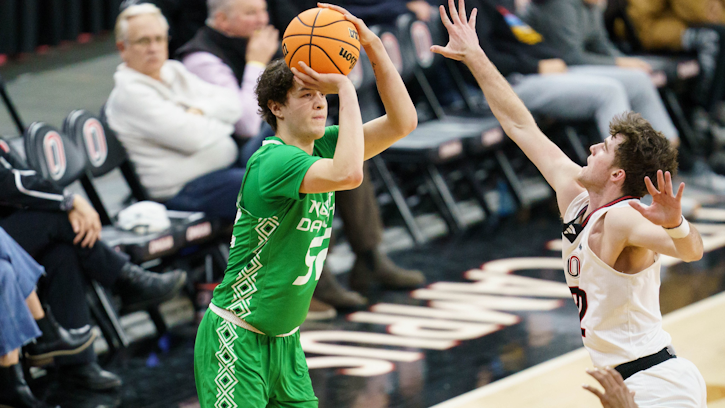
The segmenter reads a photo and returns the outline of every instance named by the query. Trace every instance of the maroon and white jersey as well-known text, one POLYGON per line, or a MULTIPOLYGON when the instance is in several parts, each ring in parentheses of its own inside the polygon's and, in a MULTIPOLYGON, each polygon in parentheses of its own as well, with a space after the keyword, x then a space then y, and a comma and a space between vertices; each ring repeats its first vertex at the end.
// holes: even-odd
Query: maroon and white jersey
POLYGON ((572 201, 563 217, 563 247, 562 252, 566 280, 580 313, 582 339, 596 367, 614 366, 658 352, 671 343, 671 336, 662 329, 662 320, 659 301, 660 275, 660 256, 656 253, 654 264, 635 274, 625 274, 615 270, 599 258, 589 247, 588 240, 593 225, 612 208, 627 206, 629 201, 638 198, 625 196, 598 208, 585 218, 589 202, 588 192, 583 192, 572 201))

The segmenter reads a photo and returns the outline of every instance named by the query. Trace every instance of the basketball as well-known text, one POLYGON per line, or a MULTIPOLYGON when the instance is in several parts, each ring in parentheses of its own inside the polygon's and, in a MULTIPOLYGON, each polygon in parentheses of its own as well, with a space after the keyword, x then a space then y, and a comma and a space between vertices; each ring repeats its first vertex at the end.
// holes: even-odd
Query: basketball
POLYGON ((359 58, 360 48, 358 33, 354 25, 345 19, 342 13, 334 10, 321 8, 313 8, 300 13, 288 26, 283 34, 282 48, 285 61, 290 68, 294 67, 300 69, 299 61, 302 61, 318 73, 339 73, 346 75, 352 70, 359 58))

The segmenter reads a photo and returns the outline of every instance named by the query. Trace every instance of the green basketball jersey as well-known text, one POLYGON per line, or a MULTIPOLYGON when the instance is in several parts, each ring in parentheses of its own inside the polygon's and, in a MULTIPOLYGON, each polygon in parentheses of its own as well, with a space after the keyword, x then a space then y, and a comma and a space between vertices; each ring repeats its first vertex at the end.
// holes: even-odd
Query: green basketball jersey
POLYGON ((214 290, 212 302, 217 306, 228 310, 269 336, 288 333, 302 324, 306 316, 312 296, 326 259, 331 233, 334 208, 334 192, 302 195, 299 190, 305 175, 312 164, 322 158, 332 158, 337 144, 338 126, 326 127, 324 136, 315 142, 313 154, 309 155, 298 147, 287 145, 277 137, 267 138, 261 148, 250 158, 237 202, 238 211, 233 231, 228 264, 223 281, 214 290))

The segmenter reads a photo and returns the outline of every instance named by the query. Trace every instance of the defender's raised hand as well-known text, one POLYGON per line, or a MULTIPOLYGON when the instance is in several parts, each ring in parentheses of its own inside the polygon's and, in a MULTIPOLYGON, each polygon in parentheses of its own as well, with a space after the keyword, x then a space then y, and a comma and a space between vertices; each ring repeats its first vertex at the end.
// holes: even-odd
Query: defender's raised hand
POLYGON ((653 198, 652 204, 648 206, 636 201, 630 201, 630 205, 644 216, 648 220, 657 225, 667 228, 674 228, 680 225, 682 221, 681 200, 685 184, 681 183, 676 194, 673 193, 672 177, 669 171, 663 174, 662 170, 658 170, 657 175, 658 185, 656 189, 649 177, 645 177, 645 183, 649 193, 653 198))
POLYGON ((356 28, 358 32, 360 44, 364 47, 369 46, 372 42, 378 38, 366 25, 363 20, 354 16, 350 12, 343 8, 339 6, 331 4, 325 3, 317 3, 319 8, 326 8, 337 11, 343 14, 346 20, 350 21, 356 28))
POLYGON ((440 5, 440 11, 441 19, 449 34, 449 41, 445 48, 437 45, 431 46, 431 51, 437 53, 454 60, 463 61, 475 51, 481 50, 475 28, 477 9, 473 9, 470 18, 466 19, 465 0, 459 0, 459 10, 455 8, 454 0, 448 1, 451 18, 449 19, 444 6, 440 5))

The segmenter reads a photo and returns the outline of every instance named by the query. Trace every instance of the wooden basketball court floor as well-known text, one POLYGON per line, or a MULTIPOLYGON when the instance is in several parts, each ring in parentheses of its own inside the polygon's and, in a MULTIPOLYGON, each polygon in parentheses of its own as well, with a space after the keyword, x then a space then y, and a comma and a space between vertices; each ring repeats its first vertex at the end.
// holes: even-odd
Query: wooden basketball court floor
MULTIPOLYGON (((589 407, 600 406, 599 399, 581 387, 584 383, 601 388, 595 380, 584 372, 593 366, 587 350, 582 347, 575 350, 437 405, 432 408, 517 407, 560 408, 589 407)), ((707 384, 708 404, 709 408, 725 408, 725 291, 666 314, 663 319, 663 328, 670 334, 678 356, 690 360, 698 367, 707 384)), ((702 208, 697 211, 694 218, 698 229, 703 233, 706 250, 712 251, 724 245, 720 237, 708 235, 719 230, 719 226, 713 222, 724 221, 725 211, 712 208, 702 208)), ((680 262, 670 257, 662 263, 671 266, 680 262)))
MULTIPOLYGON (((445 402, 434 406, 439 408, 509 407, 568 408, 595 407, 600 406, 598 398, 581 388, 581 384, 599 385, 584 371, 593 365, 585 348, 581 348, 445 402)), ((706 381, 708 394, 708 407, 713 408, 725 408, 725 329, 723 325, 725 317, 725 292, 714 296, 673 312, 664 317, 663 328, 671 334, 678 357, 683 357, 693 362, 699 369, 706 381)))

